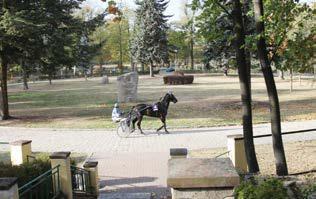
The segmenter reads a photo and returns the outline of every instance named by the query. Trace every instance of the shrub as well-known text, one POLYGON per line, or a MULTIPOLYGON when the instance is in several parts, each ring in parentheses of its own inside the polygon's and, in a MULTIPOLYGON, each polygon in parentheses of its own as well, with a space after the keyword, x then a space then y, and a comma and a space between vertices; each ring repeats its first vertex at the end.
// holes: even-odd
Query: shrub
POLYGON ((164 76, 163 78, 164 84, 174 85, 187 84, 192 84, 194 79, 194 76, 193 75, 181 76, 174 75, 170 75, 168 76, 164 76))
POLYGON ((34 160, 33 162, 29 163, 25 163, 19 166, 14 166, 2 163, 0 163, 0 177, 18 177, 18 186, 21 186, 33 179, 39 176, 45 172, 51 169, 51 165, 48 159, 40 159, 38 160, 34 160))
POLYGON ((304 186, 301 190, 302 198, 305 199, 310 199, 308 198, 311 194, 316 192, 316 184, 312 184, 310 185, 309 185, 305 187, 304 186))
POLYGON ((286 188, 283 187, 283 183, 279 180, 274 178, 268 178, 258 184, 252 181, 246 181, 242 183, 241 184, 236 190, 235 192, 236 196, 236 198, 241 199, 283 199, 287 198, 287 192, 286 188))

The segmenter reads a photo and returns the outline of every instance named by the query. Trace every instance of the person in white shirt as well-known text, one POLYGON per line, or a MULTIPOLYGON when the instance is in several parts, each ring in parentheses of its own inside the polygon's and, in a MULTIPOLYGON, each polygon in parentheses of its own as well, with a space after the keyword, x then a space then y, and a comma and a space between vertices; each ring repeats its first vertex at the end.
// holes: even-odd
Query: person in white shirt
POLYGON ((115 103, 114 107, 112 111, 112 121, 115 122, 119 122, 122 118, 123 120, 123 113, 120 109, 118 103, 115 103))

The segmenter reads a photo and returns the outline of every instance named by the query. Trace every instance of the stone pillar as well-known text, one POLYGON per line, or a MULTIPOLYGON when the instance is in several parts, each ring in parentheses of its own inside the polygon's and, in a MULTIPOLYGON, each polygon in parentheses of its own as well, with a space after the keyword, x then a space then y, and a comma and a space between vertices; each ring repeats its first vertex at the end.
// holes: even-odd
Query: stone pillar
POLYGON ((188 150, 185 148, 171 148, 170 151, 170 157, 173 158, 187 158, 188 150))
POLYGON ((246 173, 248 168, 247 166, 247 162, 245 153, 245 149, 244 144, 243 135, 239 134, 234 134, 236 135, 228 135, 227 138, 227 148, 229 152, 229 157, 233 163, 233 164, 238 172, 246 173))
POLYGON ((138 80, 138 76, 137 72, 131 72, 117 77, 118 89, 118 102, 135 102, 137 99, 137 92, 138 80))
POLYGON ((0 198, 3 199, 19 199, 18 188, 17 182, 17 178, 13 177, 9 177, 11 178, 0 178, 0 198))
POLYGON ((73 197, 71 172, 70 165, 70 152, 56 152, 49 156, 51 161, 51 167, 53 168, 59 165, 59 169, 60 185, 61 192, 65 195, 67 199, 72 199, 73 197))
POLYGON ((13 165, 20 165, 27 162, 28 156, 31 156, 32 152, 31 147, 31 140, 19 140, 10 143, 10 147, 11 163, 13 165))
POLYGON ((96 161, 87 161, 89 162, 85 162, 84 166, 83 164, 84 169, 89 171, 90 173, 90 180, 91 186, 93 190, 93 194, 94 192, 96 196, 99 196, 99 189, 100 185, 99 185, 98 168, 98 162, 96 161))

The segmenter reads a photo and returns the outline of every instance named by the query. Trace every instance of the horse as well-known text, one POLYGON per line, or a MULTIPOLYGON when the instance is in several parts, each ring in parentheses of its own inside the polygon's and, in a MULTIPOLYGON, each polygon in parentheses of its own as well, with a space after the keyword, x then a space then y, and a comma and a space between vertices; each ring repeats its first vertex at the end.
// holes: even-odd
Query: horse
POLYGON ((160 128, 158 128, 156 132, 159 132, 163 127, 165 131, 165 133, 169 134, 169 133, 166 127, 166 117, 167 115, 170 102, 177 103, 177 98, 173 95, 172 91, 165 94, 165 95, 160 101, 153 104, 138 104, 131 109, 136 113, 136 117, 132 121, 132 129, 135 130, 135 123, 137 122, 138 129, 140 130, 141 134, 145 134, 144 133, 141 128, 141 123, 144 115, 145 116, 160 118, 160 119, 163 124, 160 128))

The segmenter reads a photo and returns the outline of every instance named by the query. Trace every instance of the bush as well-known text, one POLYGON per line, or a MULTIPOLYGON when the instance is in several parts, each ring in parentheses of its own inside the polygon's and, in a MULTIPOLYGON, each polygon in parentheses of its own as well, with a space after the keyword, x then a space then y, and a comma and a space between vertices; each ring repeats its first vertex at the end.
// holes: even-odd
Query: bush
POLYGON ((316 184, 312 184, 310 185, 309 185, 305 187, 304 186, 301 190, 301 194, 303 199, 310 199, 308 198, 311 194, 316 192, 316 184))
POLYGON ((286 188, 283 187, 283 183, 279 180, 274 178, 269 178, 267 179, 266 179, 260 183, 256 183, 252 181, 246 181, 242 183, 241 184, 236 190, 235 192, 236 196, 236 198, 241 199, 283 199, 287 198, 287 192, 286 188))
POLYGON ((51 165, 49 160, 47 159, 41 159, 37 160, 32 161, 34 162, 29 163, 25 163, 19 166, 14 166, 2 163, 0 163, 0 178, 5 177, 18 177, 18 185, 19 187, 25 184, 31 180, 39 176, 45 172, 51 169, 51 165))
POLYGON ((182 76, 174 75, 170 75, 168 76, 164 76, 163 78, 164 84, 175 85, 188 84, 192 84, 194 79, 194 76, 192 75, 182 76))

